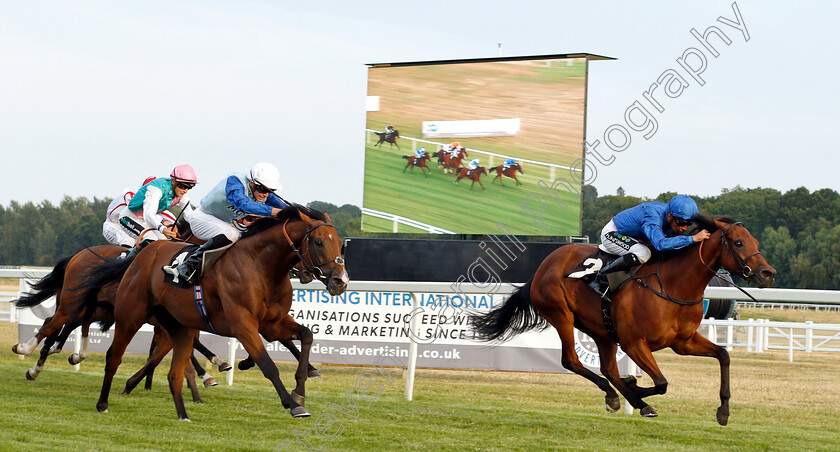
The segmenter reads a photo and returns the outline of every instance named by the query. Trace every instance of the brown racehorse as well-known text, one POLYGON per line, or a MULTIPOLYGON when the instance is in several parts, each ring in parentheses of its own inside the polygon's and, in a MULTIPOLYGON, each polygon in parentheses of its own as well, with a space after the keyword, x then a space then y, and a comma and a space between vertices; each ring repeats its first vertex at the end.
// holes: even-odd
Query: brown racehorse
POLYGON ((667 383, 651 352, 669 347, 678 354, 714 357, 719 361, 721 370, 720 405, 716 415, 718 423, 725 426, 729 417, 730 379, 729 373, 730 361, 728 352, 703 337, 697 330, 703 316, 702 296, 705 288, 720 267, 765 287, 772 285, 776 272, 759 253, 757 241, 742 224, 730 218, 720 217, 715 220, 698 216, 697 224, 712 234, 709 239, 680 250, 664 253, 643 265, 632 280, 627 282, 612 295, 611 322, 623 350, 643 371, 653 378, 654 387, 638 387, 635 377, 620 378, 616 360, 617 344, 611 340, 602 315, 602 300, 583 280, 565 277, 588 256, 596 251, 595 247, 583 245, 563 245, 544 260, 531 280, 512 294, 503 305, 485 314, 471 316, 471 321, 478 334, 485 340, 506 340, 517 334, 550 324, 558 331, 562 344, 562 365, 596 384, 604 392, 607 411, 616 411, 619 407, 619 399, 613 385, 642 416, 655 417, 657 412, 642 400, 647 396, 666 393, 667 383), (582 365, 575 351, 574 327, 590 336, 598 346, 603 378, 582 365))
POLYGON ((419 158, 415 156, 409 156, 405 155, 402 157, 408 161, 403 171, 404 174, 409 167, 413 173, 414 166, 419 166, 425 177, 428 177, 428 174, 432 171, 427 166, 426 162, 431 160, 429 154, 426 152, 424 152, 423 157, 419 158))
POLYGON ((375 132, 378 137, 379 137, 379 141, 373 147, 380 146, 384 142, 389 143, 389 148, 391 148, 395 145, 399 151, 400 149, 396 140, 400 138, 398 130, 394 130, 394 132, 390 135, 384 132, 375 132))
POLYGON ((481 182, 480 177, 483 174, 487 174, 486 168, 480 166, 471 171, 466 168, 461 168, 458 173, 457 177, 453 183, 456 184, 462 179, 467 178, 472 181, 471 186, 471 191, 473 188, 475 183, 478 182, 482 190, 486 190, 481 182))
POLYGON ((163 268, 184 247, 178 243, 159 241, 151 244, 127 264, 125 259, 106 263, 96 268, 87 290, 92 293, 118 275, 126 273, 120 282, 114 309, 116 328, 113 343, 107 354, 104 379, 97 410, 103 412, 108 410, 108 398, 113 378, 128 344, 146 318, 153 314, 168 332, 173 346, 173 356, 169 376, 170 387, 179 419, 188 420, 182 397, 180 382, 192 348, 191 339, 196 330, 214 330, 217 335, 236 337, 274 386, 284 407, 289 408, 293 417, 310 416, 304 406, 307 369, 313 336, 309 329, 296 323, 288 313, 292 299, 288 272, 298 260, 304 261, 309 271, 325 284, 330 294, 337 295, 343 292, 349 279, 340 253, 342 241, 329 221, 328 215, 300 206, 289 206, 276 218, 260 219, 204 273, 201 281, 207 314, 207 324, 196 309, 193 288, 180 288, 165 282, 163 268), (279 378, 278 370, 263 345, 260 334, 268 340, 301 340, 301 356, 295 376, 297 385, 290 395, 279 378))
POLYGON ((457 157, 453 157, 451 153, 446 153, 444 156, 444 160, 443 167, 444 173, 457 173, 460 168, 464 158, 468 157, 468 153, 466 149, 463 148, 462 147, 457 157))
POLYGON ((515 172, 523 173, 522 168, 520 164, 515 164, 510 166, 506 169, 504 169, 504 165, 499 165, 496 167, 492 167, 489 171, 491 174, 494 173, 498 174, 494 178, 492 182, 494 182, 498 179, 503 186, 503 175, 514 179, 517 186, 523 185, 518 179, 515 172))

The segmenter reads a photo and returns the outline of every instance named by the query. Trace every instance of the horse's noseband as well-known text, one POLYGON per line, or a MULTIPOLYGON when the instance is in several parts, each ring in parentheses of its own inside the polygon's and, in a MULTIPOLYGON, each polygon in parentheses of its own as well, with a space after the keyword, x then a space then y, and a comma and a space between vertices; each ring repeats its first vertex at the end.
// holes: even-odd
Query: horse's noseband
MULTIPOLYGON (((312 264, 312 255, 308 251, 312 249, 311 240, 311 232, 322 226, 327 226, 331 227, 335 230, 333 223, 322 223, 307 229, 302 242, 309 244, 309 249, 306 254, 310 257, 309 262, 305 259, 303 255, 294 244, 286 232, 284 223, 284 232, 289 243, 293 250, 305 267, 307 271, 311 273, 318 279, 326 284, 327 284, 327 276, 320 267, 334 262, 338 265, 344 265, 345 262, 343 257, 339 256, 331 260, 321 262, 317 264, 312 264)), ((330 274, 333 272, 330 269, 330 274)))

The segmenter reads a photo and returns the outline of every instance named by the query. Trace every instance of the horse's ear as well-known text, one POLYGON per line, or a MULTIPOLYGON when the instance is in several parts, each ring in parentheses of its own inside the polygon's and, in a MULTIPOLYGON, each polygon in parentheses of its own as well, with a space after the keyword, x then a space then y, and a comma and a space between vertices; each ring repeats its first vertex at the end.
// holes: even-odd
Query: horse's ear
POLYGON ((301 220, 308 224, 311 224, 313 221, 310 217, 303 213, 304 212, 299 211, 299 213, 301 220))
POLYGON ((331 223, 331 221, 329 216, 327 212, 325 210, 323 213, 327 223, 331 223))

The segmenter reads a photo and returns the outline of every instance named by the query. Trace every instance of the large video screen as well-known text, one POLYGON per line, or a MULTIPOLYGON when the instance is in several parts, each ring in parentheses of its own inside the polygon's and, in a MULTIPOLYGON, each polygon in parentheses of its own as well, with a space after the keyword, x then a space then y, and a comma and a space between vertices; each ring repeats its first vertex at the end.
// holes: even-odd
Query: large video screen
POLYGON ((583 157, 588 58, 584 56, 556 58, 542 57, 369 65, 368 78, 362 230, 371 232, 406 233, 487 234, 498 230, 497 224, 502 223, 509 232, 518 235, 580 236, 581 178, 569 177, 583 165, 573 163, 583 157), (551 184, 559 178, 576 181, 572 184, 551 184))

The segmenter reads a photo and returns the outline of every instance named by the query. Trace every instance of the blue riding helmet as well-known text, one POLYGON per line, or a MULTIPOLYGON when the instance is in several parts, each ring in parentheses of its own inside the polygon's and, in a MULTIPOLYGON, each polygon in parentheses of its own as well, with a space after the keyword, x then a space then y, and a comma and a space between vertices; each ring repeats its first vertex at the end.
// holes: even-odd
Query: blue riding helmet
POLYGON ((699 211, 695 201, 691 197, 684 195, 676 195, 668 202, 668 212, 670 212, 672 216, 684 219, 690 219, 699 213, 699 211))

